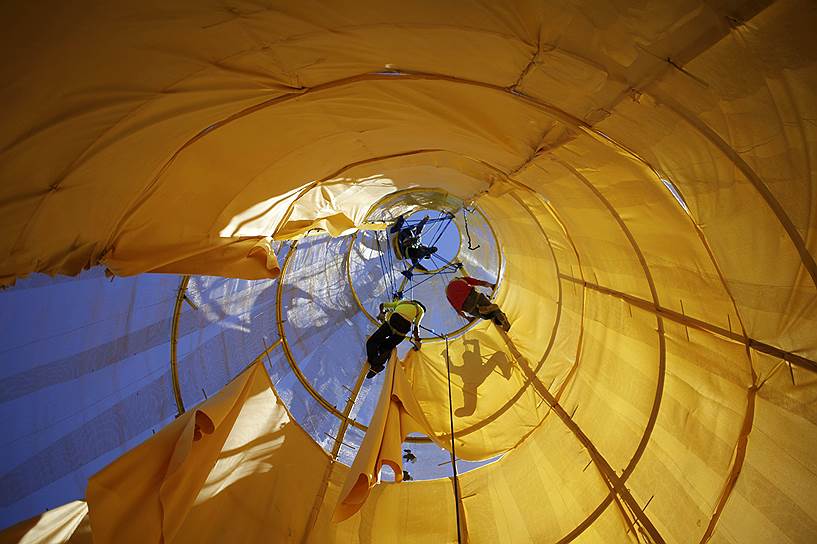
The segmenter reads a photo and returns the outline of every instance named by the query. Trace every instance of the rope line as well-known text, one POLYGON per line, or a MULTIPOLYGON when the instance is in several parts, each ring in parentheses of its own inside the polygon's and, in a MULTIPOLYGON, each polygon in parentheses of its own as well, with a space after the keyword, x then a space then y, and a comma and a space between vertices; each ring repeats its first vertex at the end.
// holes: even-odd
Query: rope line
POLYGON ((419 325, 419 327, 445 341, 446 366, 448 387, 449 415, 451 446, 450 450, 453 476, 455 507, 455 512, 457 528, 457 540, 458 544, 462 544, 462 539, 460 513, 460 492, 458 475, 455 439, 454 434, 453 411, 452 389, 451 382, 451 370, 449 350, 449 340, 447 335, 441 335, 432 329, 419 325))
POLYGON ((452 222, 453 217, 449 215, 442 229, 430 245, 430 246, 434 246, 446 231, 452 222))
POLYGON ((397 281, 394 276, 394 263, 396 259, 396 256, 392 257, 392 248, 390 236, 387 233, 386 238, 386 257, 388 264, 388 272, 391 283, 391 297, 394 298, 397 290, 397 281))
POLYGON ((456 458, 453 416, 453 408, 451 378, 451 369, 449 351, 449 341, 447 336, 444 336, 446 348, 446 363, 448 387, 449 413, 451 444, 451 455, 453 475, 456 520, 457 526, 457 538, 458 544, 462 544, 461 526, 459 509, 460 501, 460 495, 458 475, 458 471, 456 463, 456 458))
POLYGON ((460 493, 458 475, 458 471, 456 463, 456 449, 454 435, 453 412, 453 407, 451 381, 451 370, 449 350, 449 339, 447 335, 441 335, 434 330, 421 325, 417 325, 422 329, 445 341, 446 366, 448 386, 449 414, 451 445, 451 456, 454 486, 455 504, 455 510, 457 526, 457 540, 458 544, 462 544, 461 526, 459 509, 460 501, 460 493))
POLYGON ((386 277, 385 265, 383 253, 379 238, 379 232, 375 232, 375 237, 378 250, 378 258, 383 278, 384 286, 384 291, 389 291, 388 281, 386 277))
POLYGON ((419 286, 440 274, 450 274, 455 273, 456 269, 450 270, 442 269, 432 273, 426 274, 426 277, 422 280, 416 283, 410 284, 409 288, 412 289, 419 286))
MULTIPOLYGON (((463 214, 464 222, 466 233, 468 240, 468 249, 473 251, 479 248, 480 244, 475 245, 477 246, 472 247, 472 241, 469 229, 467 217, 467 213, 468 211, 466 206, 463 206, 463 214)), ((474 213, 472 210, 470 213, 474 213)))
MULTIPOLYGON (((429 236, 429 238, 433 238, 438 234, 439 234, 441 228, 443 228, 444 224, 445 217, 437 217, 439 218, 434 218, 438 220, 434 226, 434 233, 429 236)), ((433 241, 432 244, 427 244, 430 245, 434 245, 433 241)), ((421 234, 421 240, 422 238, 422 232, 421 234)))
MULTIPOLYGON (((435 218, 431 218, 425 223, 427 224, 444 221, 448 218, 444 217, 437 217, 435 218)), ((409 225, 415 225, 419 224, 421 220, 419 219, 407 219, 406 218, 405 223, 409 225)))

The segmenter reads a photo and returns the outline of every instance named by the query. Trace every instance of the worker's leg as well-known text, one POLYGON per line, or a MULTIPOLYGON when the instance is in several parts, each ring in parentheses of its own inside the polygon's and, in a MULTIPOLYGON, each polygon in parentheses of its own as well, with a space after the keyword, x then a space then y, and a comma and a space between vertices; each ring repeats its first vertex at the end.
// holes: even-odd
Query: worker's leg
POLYGON ((476 308, 479 316, 484 319, 488 319, 492 321, 497 325, 503 328, 507 332, 510 328, 510 324, 507 318, 498 305, 491 303, 490 299, 482 293, 478 293, 475 302, 476 308))
POLYGON ((419 259, 416 260, 412 258, 413 268, 427 273, 428 269, 421 263, 419 259))
POLYGON ((367 375, 367 378, 371 378, 384 369, 392 350, 403 340, 410 329, 411 325, 408 321, 398 314, 392 314, 389 323, 385 323, 372 335, 367 343, 367 354, 370 370, 367 375), (369 344, 374 338, 374 343, 369 344))
POLYGON ((396 334, 391 330, 390 333, 378 344, 377 349, 378 352, 375 359, 369 359, 369 364, 370 368, 367 374, 366 378, 372 378, 384 369, 387 362, 393 350, 405 337, 404 335, 396 334))
POLYGON ((391 329, 388 324, 384 323, 368 338, 366 344, 367 360, 370 366, 374 368, 377 367, 381 369, 385 364, 386 357, 383 354, 383 345, 389 338, 392 333, 391 329))
POLYGON ((471 315, 473 317, 479 317, 478 304, 480 293, 472 288, 470 293, 466 297, 463 302, 462 307, 462 311, 467 314, 471 315))
POLYGON ((392 351, 399 343, 403 341, 409 332, 411 327, 411 323, 399 314, 395 313, 390 316, 388 325, 389 329, 389 334, 384 338, 380 344, 380 355, 383 361, 381 368, 385 365, 392 351))
POLYGON ((405 218, 401 215, 391 227, 389 232, 394 233, 399 232, 402 228, 405 222, 405 218))

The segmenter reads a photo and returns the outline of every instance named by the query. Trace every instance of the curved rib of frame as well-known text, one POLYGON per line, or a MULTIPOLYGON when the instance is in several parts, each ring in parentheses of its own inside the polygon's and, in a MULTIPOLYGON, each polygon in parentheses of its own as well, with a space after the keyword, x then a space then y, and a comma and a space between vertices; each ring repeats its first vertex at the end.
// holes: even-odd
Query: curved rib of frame
MULTIPOLYGON (((409 188, 391 193, 381 198, 370 207, 365 217, 367 221, 371 219, 372 214, 380 208, 385 206, 404 195, 414 193, 432 193, 436 192, 452 196, 458 200, 462 201, 465 207, 465 201, 440 189, 424 188, 409 188)), ((359 231, 354 234, 353 241, 346 253, 345 261, 347 281, 350 287, 352 296, 359 308, 372 324, 379 326, 379 322, 365 307, 358 295, 351 277, 351 256, 359 231)), ((498 243, 496 243, 497 275, 497 283, 501 277, 503 269, 503 257, 498 243)), ((498 241, 495 230, 480 208, 474 206, 474 210, 480 214, 488 227, 495 242, 498 241)), ((456 337, 472 327, 474 323, 467 323, 456 330, 445 334, 449 338, 456 337)), ((421 337, 422 340, 431 343, 442 341, 434 335, 429 337, 421 337)), ((424 153, 436 150, 421 150, 416 153, 424 153)), ((403 280, 401 284, 401 291, 407 282, 403 280)), ((467 273, 464 267, 463 271, 467 273)))
MULTIPOLYGON (((617 501, 619 497, 633 513, 640 526, 645 530, 653 542, 663 544, 665 541, 651 521, 636 501, 625 484, 626 473, 619 477, 609 463, 598 450, 590 439, 548 390, 535 374, 527 361, 518 350, 508 335, 502 330, 498 329, 510 351, 521 367, 529 377, 537 391, 566 426, 586 449, 609 489, 611 497, 617 501)), ((628 525, 632 526, 622 507, 622 512, 628 521, 628 525)))
MULTIPOLYGON (((367 431, 367 426, 344 414, 322 396, 312 385, 300 369, 294 358, 287 341, 283 318, 283 309, 281 301, 285 277, 291 258, 297 250, 298 241, 294 241, 281 266, 281 272, 278 282, 276 298, 276 320, 279 339, 284 352, 285 358, 293 373, 310 395, 325 409, 339 419, 342 425, 350 425, 363 431, 367 431)), ((407 442, 430 442, 429 438, 422 438, 408 437, 407 442)))
POLYGON ((178 332, 178 328, 180 317, 181 307, 186 295, 186 290, 191 276, 186 275, 182 277, 177 293, 172 319, 170 345, 170 364, 172 384, 174 396, 177 408, 177 417, 182 415, 185 411, 184 405, 180 388, 178 373, 177 348, 178 332))
POLYGON ((307 541, 309 536, 314 528, 320 513, 328 487, 329 481, 341 448, 343 444, 343 439, 349 426, 351 412, 358 396, 368 370, 368 366, 364 362, 343 411, 343 417, 331 454, 331 458, 324 473, 323 479, 319 491, 316 496, 304 533, 303 542, 307 541))
POLYGON ((687 315, 663 307, 647 300, 581 279, 561 274, 562 279, 582 285, 587 288, 597 291, 601 293, 619 298, 634 306, 685 326, 693 328, 746 345, 750 349, 776 357, 812 372, 817 372, 817 362, 799 355, 759 341, 744 335, 687 315))
POLYGON ((802 263, 813 283, 817 288, 817 264, 814 257, 810 252, 805 241, 787 213, 768 187, 758 175, 744 159, 706 123, 697 118, 678 102, 664 93, 660 93, 655 90, 646 91, 655 97, 658 104, 662 104, 691 127, 723 154, 746 178, 769 208, 780 223, 789 239, 797 251, 802 263))

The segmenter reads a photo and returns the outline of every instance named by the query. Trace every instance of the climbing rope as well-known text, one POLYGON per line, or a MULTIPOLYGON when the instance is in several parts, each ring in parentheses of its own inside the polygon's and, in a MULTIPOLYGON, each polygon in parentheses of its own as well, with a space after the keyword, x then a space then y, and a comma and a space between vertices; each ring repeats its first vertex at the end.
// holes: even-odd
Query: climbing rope
POLYGON ((448 388, 449 416, 451 444, 451 450, 450 448, 453 477, 456 521, 457 529, 457 540, 458 544, 462 543, 461 525, 460 516, 460 491, 458 475, 458 470, 456 462, 456 449, 454 432, 452 391, 451 380, 451 369, 449 349, 449 340, 447 335, 441 335, 432 329, 419 325, 422 329, 445 341, 445 351, 448 388))
POLYGON ((479 248, 480 244, 475 245, 477 246, 472 247, 472 242, 469 230, 468 222, 467 217, 467 212, 474 213, 473 210, 468 210, 466 206, 463 206, 463 214, 465 229, 468 241, 468 249, 473 251, 479 248))
POLYGON ((393 273, 390 257, 390 251, 388 243, 388 236, 386 241, 387 245, 386 252, 383 251, 380 241, 380 232, 375 230, 375 237, 378 250, 378 257, 384 280, 384 290, 393 294, 396 292, 395 285, 396 287, 396 282, 392 275, 393 273), (388 261, 388 265, 387 267, 386 261, 388 261), (386 257, 383 256, 385 252, 386 257))
POLYGON ((442 229, 439 232, 430 245, 430 246, 434 246, 437 242, 440 239, 452 222, 454 215, 449 213, 447 219, 444 223, 439 223, 443 225, 442 229))
POLYGON ((452 268, 442 268, 434 272, 424 274, 426 276, 423 280, 413 283, 412 284, 412 280, 409 280, 409 288, 412 289, 417 287, 428 281, 436 276, 440 274, 450 274, 454 273, 459 269, 455 265, 451 265, 451 262, 446 264, 452 268))
MULTIPOLYGON (((445 221, 449 218, 445 217, 437 217, 435 218, 431 218, 425 223, 427 224, 445 221)), ((414 225, 418 224, 421 220, 417 219, 408 219, 404 221, 408 225, 414 225)))
POLYGON ((453 475, 455 506, 458 544, 462 543, 460 516, 460 494, 456 456, 454 431, 453 416, 453 408, 451 378, 451 369, 449 351, 449 341, 447 335, 445 338, 446 363, 448 387, 449 415, 451 443, 451 456, 453 475))

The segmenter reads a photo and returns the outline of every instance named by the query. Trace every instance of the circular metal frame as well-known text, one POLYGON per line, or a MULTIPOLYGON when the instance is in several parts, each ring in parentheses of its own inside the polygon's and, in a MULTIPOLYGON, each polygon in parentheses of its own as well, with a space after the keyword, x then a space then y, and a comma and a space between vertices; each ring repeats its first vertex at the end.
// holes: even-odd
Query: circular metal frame
MULTIPOLYGON (((465 203, 460 197, 453 196, 448 192, 441 189, 429 188, 411 188, 391 193, 381 198, 370 207, 366 215, 366 220, 370 220, 373 213, 378 209, 407 194, 414 193, 436 193, 462 201, 464 207, 465 203)), ((358 295, 351 277, 351 253, 358 239, 359 230, 353 235, 353 239, 347 251, 345 259, 345 266, 347 278, 353 298, 358 306, 371 323, 379 326, 380 322, 365 307, 358 295)), ((496 283, 498 285, 503 273, 503 255, 494 229, 489 220, 475 203, 471 208, 482 217, 490 231, 495 244, 497 264, 496 283)), ((475 319, 455 330, 442 336, 449 338, 456 338, 477 324, 479 320, 475 319)), ((445 340, 437 336, 420 336, 421 340, 431 343, 443 342, 445 340)), ((460 249, 462 245, 462 234, 460 230, 460 249)), ((459 257, 459 248, 456 256, 459 257)), ((463 266, 463 271, 467 270, 463 266)))

